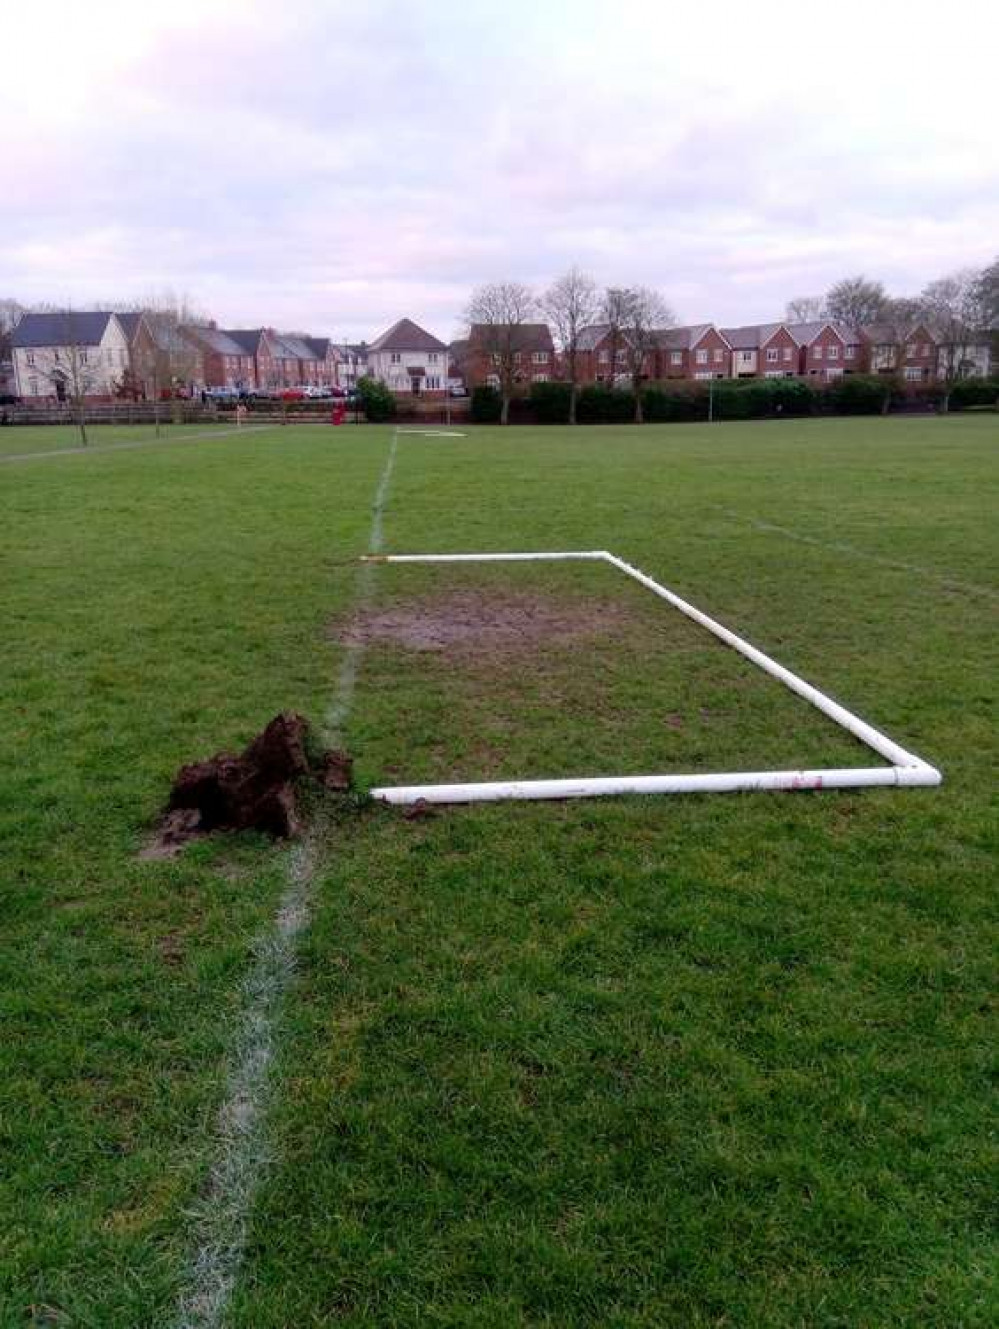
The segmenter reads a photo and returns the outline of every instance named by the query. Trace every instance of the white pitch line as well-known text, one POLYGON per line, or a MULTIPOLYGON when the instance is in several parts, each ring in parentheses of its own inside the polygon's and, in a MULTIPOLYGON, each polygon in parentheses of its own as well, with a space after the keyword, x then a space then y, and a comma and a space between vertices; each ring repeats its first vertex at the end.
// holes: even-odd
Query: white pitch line
POLYGON ((433 430, 404 429, 397 431, 403 435, 416 436, 466 438, 467 434, 457 431, 433 430))
POLYGON ((801 543, 840 553, 897 570, 907 572, 936 581, 942 585, 995 599, 999 598, 999 590, 971 582, 967 582, 929 568, 879 555, 842 541, 829 541, 739 512, 720 505, 712 505, 715 509, 733 520, 741 521, 764 533, 777 535, 801 543))
POLYGON ((216 427, 212 429, 170 438, 137 439, 102 445, 83 446, 30 453, 0 456, 0 463, 20 462, 71 456, 86 456, 123 450, 165 445, 210 438, 229 437, 261 432, 273 427, 269 425, 250 425, 237 428, 216 427))
MULTIPOLYGON (((218 1118, 215 1156, 206 1191, 194 1214, 196 1242, 175 1317, 176 1329, 218 1329, 224 1322, 245 1252, 248 1222, 261 1176, 271 1157, 265 1127, 276 1047, 276 1033, 283 1000, 295 973, 299 938, 311 923, 313 885, 328 828, 320 819, 293 852, 287 884, 271 931, 258 945, 254 964, 243 984, 242 1021, 234 1041, 225 1096, 218 1118)), ((338 740, 352 704, 362 649, 360 645, 347 649, 325 722, 328 739, 338 740)), ((398 430, 394 432, 374 501, 370 540, 372 549, 381 549, 383 515, 395 463, 398 430)), ((362 564, 357 578, 357 599, 362 606, 369 599, 374 571, 372 564, 362 564)))

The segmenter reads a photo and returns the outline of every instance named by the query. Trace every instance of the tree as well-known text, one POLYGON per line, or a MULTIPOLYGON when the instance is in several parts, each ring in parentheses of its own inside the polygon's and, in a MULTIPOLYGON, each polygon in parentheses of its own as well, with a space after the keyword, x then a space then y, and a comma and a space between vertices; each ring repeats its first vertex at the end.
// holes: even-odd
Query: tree
POLYGON ((624 319, 622 329, 626 361, 635 399, 635 424, 643 424, 642 382, 647 377, 646 366, 656 347, 657 333, 676 324, 676 318, 671 308, 657 291, 644 287, 633 287, 624 291, 623 313, 624 319))
POLYGON ((607 328, 608 347, 610 360, 610 387, 616 386, 619 375, 619 362, 627 357, 623 347, 623 329, 629 317, 629 306, 631 294, 627 288, 606 288, 601 303, 600 315, 601 321, 607 328))
POLYGON ((806 296, 793 299, 787 303, 785 310, 785 322, 790 323, 806 323, 822 321, 827 317, 825 297, 817 296, 806 296))
POLYGON ((852 327, 859 327, 879 321, 882 316, 888 297, 882 284, 859 275, 841 280, 830 289, 826 297, 826 318, 852 327))
POLYGON ((890 297, 885 301, 878 320, 893 325, 903 334, 927 318, 927 313, 924 302, 918 297, 890 297))
POLYGON ((501 282, 481 286, 474 291, 468 307, 469 338, 474 350, 484 356, 499 379, 501 399, 500 424, 507 425, 509 418, 509 407, 516 379, 518 356, 522 350, 522 328, 537 314, 538 302, 531 288, 517 282, 501 282))
POLYGON ((921 298, 934 332, 938 347, 938 368, 944 383, 944 393, 941 410, 948 410, 951 391, 955 382, 974 373, 976 368, 974 350, 985 338, 987 310, 982 301, 981 273, 971 269, 965 269, 932 282, 924 289, 921 298))
POLYGON ((0 298, 0 336, 9 335, 19 321, 21 316, 26 310, 17 300, 8 298, 0 298))
POLYGON ((595 281, 576 267, 572 267, 550 287, 543 297, 542 306, 553 328, 556 341, 564 359, 570 386, 569 411, 569 423, 575 426, 578 389, 578 368, 579 340, 581 332, 595 321, 599 310, 599 297, 595 281))

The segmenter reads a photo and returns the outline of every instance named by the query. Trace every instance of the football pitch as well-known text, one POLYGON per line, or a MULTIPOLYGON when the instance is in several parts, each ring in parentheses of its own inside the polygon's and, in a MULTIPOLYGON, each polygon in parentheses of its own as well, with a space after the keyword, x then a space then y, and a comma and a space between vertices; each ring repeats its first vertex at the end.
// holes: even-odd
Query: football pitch
POLYGON ((398 432, 391 425, 204 430, 98 429, 85 453, 70 430, 0 430, 0 881, 0 1325, 138 1325, 733 1326, 990 1326, 997 1318, 995 1222, 996 681, 999 676, 999 416, 566 429, 456 427, 461 437, 398 432), (487 803, 407 811, 357 796, 317 806, 303 841, 289 847, 250 835, 206 838, 170 860, 140 857, 179 764, 246 743, 279 710, 298 710, 354 755, 357 787, 870 766, 873 757, 856 739, 664 602, 601 562, 406 564, 361 562, 363 554, 608 550, 655 578, 942 772, 942 786, 487 803))

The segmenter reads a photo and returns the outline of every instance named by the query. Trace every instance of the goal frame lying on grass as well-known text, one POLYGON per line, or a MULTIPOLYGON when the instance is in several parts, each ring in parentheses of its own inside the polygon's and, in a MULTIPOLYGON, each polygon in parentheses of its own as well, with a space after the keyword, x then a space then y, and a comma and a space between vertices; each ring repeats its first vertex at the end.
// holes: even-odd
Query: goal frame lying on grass
POLYGON ((474 563, 590 561, 607 563, 641 584, 790 689, 890 763, 876 767, 565 778, 376 787, 371 790, 371 797, 395 805, 464 803, 504 800, 555 800, 628 794, 712 793, 767 790, 790 791, 884 787, 932 787, 942 783, 941 772, 907 750, 812 685, 654 579, 607 550, 549 552, 367 555, 364 561, 379 563, 474 563))

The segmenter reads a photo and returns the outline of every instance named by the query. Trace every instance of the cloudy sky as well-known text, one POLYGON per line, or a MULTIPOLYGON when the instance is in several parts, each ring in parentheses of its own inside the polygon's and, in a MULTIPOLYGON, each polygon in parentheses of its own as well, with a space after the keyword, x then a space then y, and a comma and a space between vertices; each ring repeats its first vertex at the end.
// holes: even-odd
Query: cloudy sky
POLYGON ((0 297, 85 303, 136 298, 168 288, 187 293, 225 325, 262 324, 368 339, 405 313, 445 336, 455 331, 472 285, 508 276, 541 286, 574 261, 608 284, 644 283, 661 289, 683 321, 739 322, 779 316, 788 297, 822 292, 839 276, 865 271, 905 295, 949 269, 991 260, 999 249, 999 20, 993 0, 967 0, 952 11, 936 0, 672 4, 667 0, 368 0, 172 0, 158 8, 127 0, 48 0, 44 6, 3 5, 0 36, 5 56, 0 84, 0 297))

